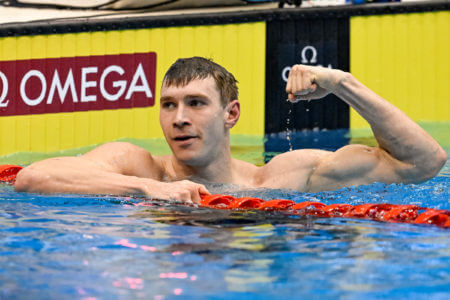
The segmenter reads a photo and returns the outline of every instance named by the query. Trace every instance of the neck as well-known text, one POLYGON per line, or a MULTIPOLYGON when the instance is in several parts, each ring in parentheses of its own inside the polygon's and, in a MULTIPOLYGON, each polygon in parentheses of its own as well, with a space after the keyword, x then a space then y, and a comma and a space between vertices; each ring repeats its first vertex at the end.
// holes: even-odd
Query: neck
POLYGON ((174 173, 176 178, 182 179, 186 179, 198 182, 232 183, 232 160, 229 143, 228 143, 222 147, 214 157, 210 157, 207 162, 196 165, 191 165, 179 160, 173 155, 171 160, 174 173))

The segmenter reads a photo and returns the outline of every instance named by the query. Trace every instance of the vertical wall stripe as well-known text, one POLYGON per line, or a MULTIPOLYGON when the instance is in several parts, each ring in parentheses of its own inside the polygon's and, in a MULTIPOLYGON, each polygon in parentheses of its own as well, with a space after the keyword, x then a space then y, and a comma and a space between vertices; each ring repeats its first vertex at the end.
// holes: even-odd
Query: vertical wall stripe
MULTIPOLYGON (((446 11, 435 12, 374 16, 351 17, 350 42, 350 68, 352 73, 370 88, 404 111, 415 121, 450 121, 449 98, 449 44, 450 12, 446 11)), ((367 123, 352 109, 351 114, 351 128, 359 128, 368 127, 367 123)))
MULTIPOLYGON (((345 17, 328 17, 321 18, 301 18, 290 20, 275 20, 268 22, 267 28, 266 83, 266 96, 265 107, 266 111, 265 124, 265 133, 269 134, 292 130, 330 129, 349 128, 349 106, 332 94, 322 99, 311 101, 301 101, 293 105, 286 100, 287 96, 285 92, 289 70, 293 65, 301 63, 307 65, 331 67, 348 71, 349 35, 349 20, 345 17)), ((266 144, 266 151, 277 151, 270 145, 266 144)))

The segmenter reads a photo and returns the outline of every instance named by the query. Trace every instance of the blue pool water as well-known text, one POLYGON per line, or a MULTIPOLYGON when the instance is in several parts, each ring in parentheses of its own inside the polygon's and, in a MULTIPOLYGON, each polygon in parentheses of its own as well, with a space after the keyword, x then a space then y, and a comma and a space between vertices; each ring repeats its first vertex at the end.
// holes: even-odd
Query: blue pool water
MULTIPOLYGON (((123 197, 63 195, 43 195, 16 193, 10 187, 2 185, 0 191, 0 299, 232 299, 316 299, 331 298, 354 299, 383 298, 418 299, 448 299, 450 295, 450 229, 424 225, 384 223, 367 220, 303 217, 279 213, 227 211, 190 207, 175 203, 153 201, 151 206, 133 206, 139 200, 123 197)), ((257 196, 265 199, 286 198, 298 201, 316 200, 325 203, 373 203, 415 204, 435 208, 450 209, 450 161, 438 176, 427 182, 415 185, 392 184, 388 185, 378 183, 330 192, 308 194, 285 190, 240 190, 233 186, 209 185, 212 192, 231 194, 237 196, 257 196)))

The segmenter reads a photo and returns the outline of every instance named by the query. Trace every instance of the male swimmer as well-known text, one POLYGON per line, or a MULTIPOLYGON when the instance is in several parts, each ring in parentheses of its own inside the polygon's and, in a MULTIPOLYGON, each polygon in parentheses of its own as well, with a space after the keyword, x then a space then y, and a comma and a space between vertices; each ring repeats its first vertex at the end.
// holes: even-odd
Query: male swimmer
POLYGON ((414 183, 424 181, 435 176, 446 162, 446 153, 434 139, 401 111, 366 87, 350 74, 339 70, 301 65, 295 65, 290 72, 286 89, 290 101, 319 99, 331 92, 351 106, 368 121, 378 142, 377 148, 361 145, 347 145, 334 152, 314 149, 297 150, 278 155, 265 165, 260 167, 232 158, 230 151, 230 130, 240 118, 237 83, 233 75, 219 65, 205 58, 193 57, 176 61, 165 74, 161 90, 160 109, 160 123, 166 139, 172 151, 172 155, 156 156, 133 144, 116 142, 104 144, 79 157, 61 157, 48 159, 31 164, 19 173, 15 185, 16 191, 25 192, 133 195, 144 195, 151 199, 174 200, 199 203, 201 194, 209 194, 205 186, 196 182, 230 183, 249 188, 261 188, 293 189, 304 192, 315 192, 378 182, 391 183, 414 183))

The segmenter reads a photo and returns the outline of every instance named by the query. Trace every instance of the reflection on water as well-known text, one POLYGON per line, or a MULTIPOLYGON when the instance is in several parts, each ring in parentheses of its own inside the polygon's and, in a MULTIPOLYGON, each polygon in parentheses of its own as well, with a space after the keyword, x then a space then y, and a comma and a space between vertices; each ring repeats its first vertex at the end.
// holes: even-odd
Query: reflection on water
MULTIPOLYGON (((189 297, 229 297, 285 298, 294 295, 300 297, 345 297, 352 295, 374 297, 393 296, 412 297, 441 293, 450 283, 449 261, 450 239, 447 230, 430 226, 379 223, 366 220, 334 219, 294 216, 279 212, 213 210, 157 201, 146 202, 147 206, 134 206, 131 199, 112 197, 44 196, 13 193, 9 188, 4 188, 1 198, 0 230, 1 298, 9 298, 19 295, 29 298, 71 298, 75 297, 167 299, 178 295, 189 297)), ((303 201, 312 197, 325 201, 329 194, 300 194, 289 191, 265 190, 246 190, 233 192, 237 196, 257 194, 266 199, 284 197, 303 201)), ((331 200, 371 194, 389 190, 389 186, 371 185, 361 192, 356 189, 345 189, 335 194, 331 200)), ((416 192, 434 188, 409 186, 416 192)), ((348 202, 359 202, 361 198, 354 198, 348 202)), ((442 177, 432 186, 442 184, 442 177)), ((448 187, 440 195, 448 195, 448 187)))

